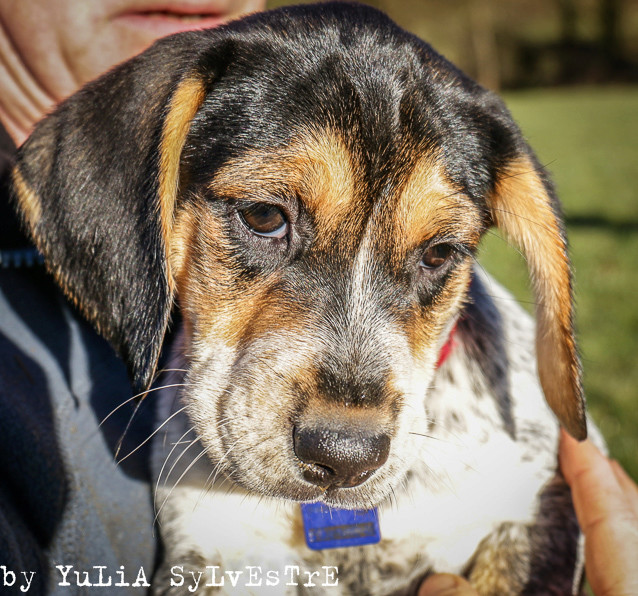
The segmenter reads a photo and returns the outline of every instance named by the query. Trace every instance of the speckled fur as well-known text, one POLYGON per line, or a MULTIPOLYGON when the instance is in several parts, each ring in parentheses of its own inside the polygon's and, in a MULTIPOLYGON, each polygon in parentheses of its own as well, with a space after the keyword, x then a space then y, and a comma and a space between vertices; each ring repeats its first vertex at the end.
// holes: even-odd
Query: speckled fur
MULTIPOLYGON (((339 567, 339 587, 285 587, 223 590, 211 587, 200 594, 292 594, 373 595, 413 593, 421 578, 433 571, 461 573, 470 579, 481 595, 528 594, 570 594, 576 563, 578 532, 568 487, 556 469, 557 426, 539 388, 534 361, 532 320, 493 279, 475 271, 470 301, 466 307, 453 353, 437 373, 421 404, 430 424, 414 431, 411 445, 420 455, 389 498, 380 503, 382 540, 378 545, 316 552, 305 547, 298 504, 278 501, 245 491, 221 474, 210 484, 214 463, 203 457, 181 477, 201 448, 197 444, 180 458, 184 445, 172 448, 189 428, 188 418, 179 415, 163 426, 155 445, 154 465, 158 481, 156 500, 166 551, 165 561, 154 583, 157 594, 182 594, 184 588, 169 590, 171 565, 192 565, 196 569, 213 564, 236 571, 252 564, 275 570, 291 564, 313 572, 325 565, 339 567)), ((161 424, 189 398, 174 389, 162 390, 161 424)), ((179 342, 174 351, 176 365, 182 360, 179 342)))

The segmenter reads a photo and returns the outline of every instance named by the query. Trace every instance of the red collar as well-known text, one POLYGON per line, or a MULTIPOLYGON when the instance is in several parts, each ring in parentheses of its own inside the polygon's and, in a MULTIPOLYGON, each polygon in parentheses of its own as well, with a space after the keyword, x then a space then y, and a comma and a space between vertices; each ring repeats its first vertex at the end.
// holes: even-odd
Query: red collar
POLYGON ((443 346, 440 351, 438 360, 436 364, 437 369, 441 367, 451 354, 456 345, 455 335, 456 335, 458 323, 455 324, 449 334, 448 338, 446 342, 443 346))

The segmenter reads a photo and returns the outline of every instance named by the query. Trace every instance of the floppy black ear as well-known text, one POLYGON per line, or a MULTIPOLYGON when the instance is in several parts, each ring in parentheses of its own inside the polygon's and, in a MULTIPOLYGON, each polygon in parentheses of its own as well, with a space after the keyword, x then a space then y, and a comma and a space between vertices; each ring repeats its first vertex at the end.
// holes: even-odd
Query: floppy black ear
POLYGON ((509 239, 521 249, 528 263, 535 291, 537 326, 536 342, 539 376, 546 399, 561 423, 572 436, 581 440, 587 437, 585 410, 581 379, 581 368, 573 328, 573 302, 570 265, 565 234, 563 229, 559 204, 551 184, 530 149, 526 147, 502 169, 488 203, 493 220, 509 239))
POLYGON ((167 256, 171 243, 171 230, 178 190, 180 156, 191 121, 204 100, 211 73, 197 66, 197 57, 210 49, 211 41, 203 31, 161 40, 143 54, 109 72, 61 104, 57 110, 41 122, 19 151, 13 175, 15 200, 35 242, 63 289, 121 354, 137 389, 146 389, 152 378, 171 310, 173 295, 173 281, 167 256))

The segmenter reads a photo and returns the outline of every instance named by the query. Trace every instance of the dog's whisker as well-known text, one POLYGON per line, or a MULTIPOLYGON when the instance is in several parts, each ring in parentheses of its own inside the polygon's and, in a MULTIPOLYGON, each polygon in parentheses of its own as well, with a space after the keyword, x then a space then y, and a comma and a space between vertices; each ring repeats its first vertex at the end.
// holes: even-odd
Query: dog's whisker
POLYGON ((238 488, 236 483, 232 482, 229 478, 225 478, 222 484, 222 489, 227 482, 229 484, 228 485, 225 489, 225 493, 226 495, 230 495, 234 493, 237 489, 238 488))
POLYGON ((517 172, 511 174, 503 175, 503 180, 516 178, 531 174, 542 172, 556 161, 552 160, 540 166, 517 172))
MULTIPOLYGON (((534 300, 520 300, 512 296, 501 296, 484 292, 478 293, 477 291, 476 295, 479 296, 489 297, 491 299, 495 301, 508 302, 512 303, 527 304, 531 306, 538 306, 538 302, 534 300)), ((488 328, 486 325, 484 328, 488 328)))
POLYGON ((223 457, 219 461, 215 463, 203 484, 202 489, 195 505, 197 506, 201 500, 208 495, 215 485, 215 483, 220 466, 223 465, 223 457))
MULTIPOLYGON (((132 424, 135 417, 139 411, 140 407, 147 397, 150 390, 146 392, 136 404, 134 410, 129 418, 126 426, 118 441, 114 454, 114 458, 118 465, 125 459, 130 455, 139 449, 142 445, 148 441, 148 439, 141 444, 124 458, 121 460, 117 460, 122 447, 125 438, 132 424)), ((163 386, 156 389, 162 389, 167 386, 163 386)))
POLYGON ((169 372, 178 372, 189 373, 188 369, 182 368, 162 368, 157 371, 155 377, 156 379, 160 377, 163 374, 169 372))
POLYGON ((119 464, 118 457, 122 447, 125 438, 141 405, 144 400, 146 396, 143 396, 140 400, 136 405, 131 415, 128 420, 125 428, 124 429, 117 442, 114 454, 114 458, 118 466, 119 464))
POLYGON ((120 464, 136 452, 156 435, 170 420, 179 414, 186 409, 186 405, 172 414, 160 425, 145 439, 141 443, 125 456, 118 460, 117 461, 118 465, 120 464))
POLYGON ((490 229, 486 230, 486 235, 490 235, 491 237, 496 238, 502 242, 502 243, 511 248, 524 260, 527 260, 525 255, 521 249, 517 246, 510 243, 501 235, 497 233, 490 229))
POLYGON ((112 410, 107 415, 99 424, 98 427, 99 428, 113 415, 120 409, 128 404, 133 401, 141 397, 142 399, 140 402, 150 393, 163 389, 174 387, 184 386, 184 383, 177 383, 175 384, 165 385, 152 388, 146 391, 137 394, 132 396, 121 403, 112 410))
MULTIPOLYGON (((162 465, 156 480, 155 493, 157 493, 159 489, 160 484, 164 471, 174 452, 177 447, 176 443, 171 449, 167 456, 165 457, 162 465)), ((194 427, 190 427, 190 428, 186 430, 180 438, 179 438, 177 443, 181 444, 184 438, 190 433, 195 431, 194 427)), ((193 444, 193 441, 189 441, 189 446, 193 444)))
POLYGON ((285 376, 279 371, 276 370, 268 361, 264 359, 264 360, 261 361, 280 379, 285 381, 287 380, 285 376))
POLYGON ((487 275, 487 273, 485 269, 478 259, 476 255, 472 254, 471 257, 471 258, 476 265, 482 270, 485 275, 487 275))
POLYGON ((208 495, 213 488, 220 493, 228 483, 230 488, 225 489, 225 494, 229 494, 238 488, 232 477, 233 472, 229 469, 223 470, 223 476, 221 479, 220 483, 216 488, 215 485, 220 470, 219 466, 215 466, 215 478, 213 478, 212 482, 207 482, 205 489, 204 494, 199 496, 198 500, 208 495))
POLYGON ((416 432, 414 431, 409 431, 409 433, 408 434, 422 437, 439 441, 445 440, 441 437, 437 437, 429 434, 416 432))
POLYGON ((390 490, 389 495, 390 507, 396 510, 398 510, 398 502, 393 486, 388 487, 390 490))
POLYGON ((204 483, 202 491, 201 491, 195 506, 197 506, 203 497, 205 497, 214 486, 218 475, 224 462, 224 461, 240 440, 238 438, 228 449, 220 459, 215 464, 213 468, 204 483))
POLYGON ((192 447, 198 443, 199 437, 196 435, 187 445, 182 451, 179 456, 175 458, 170 467, 168 471, 164 480, 163 486, 166 487, 168 482, 168 480, 179 463, 185 455, 192 447))
MULTIPOLYGON (((199 454, 195 457, 182 473, 177 480, 173 485, 164 499, 162 504, 156 513, 155 520, 159 518, 162 510, 172 494, 174 490, 181 481, 198 461, 207 453, 207 449, 203 448, 199 454)), ((185 451, 189 449, 191 447, 187 447, 185 451)), ((170 471, 167 477, 167 479, 170 475, 170 471)), ((194 443, 197 441, 193 441, 193 445, 194 443)))

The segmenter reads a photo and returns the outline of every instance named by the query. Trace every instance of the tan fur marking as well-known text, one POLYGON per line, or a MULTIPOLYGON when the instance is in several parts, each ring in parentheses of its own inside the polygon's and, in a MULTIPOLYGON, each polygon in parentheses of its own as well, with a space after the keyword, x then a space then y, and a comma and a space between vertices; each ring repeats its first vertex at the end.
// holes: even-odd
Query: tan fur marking
POLYGON ((528 536, 527 528, 509 522, 500 525, 494 532, 483 540, 477 550, 469 577, 472 586, 483 596, 501 596, 505 594, 520 594, 524 588, 526 580, 529 576, 531 547, 528 536))
POLYGON ((303 308, 296 307, 280 295, 274 286, 276 279, 263 278, 247 282, 241 282, 237 279, 232 259, 233 249, 226 240, 223 227, 209 211, 196 205, 192 205, 178 214, 172 238, 171 266, 177 282, 177 290, 187 328, 196 329, 199 335, 206 336, 212 332, 231 347, 274 329, 295 328, 304 324, 303 308))
MULTIPOLYGON (((432 155, 418 161, 400 195, 397 210, 397 218, 401 232, 398 237, 405 240, 404 250, 409 250, 436 236, 451 236, 459 240, 472 245, 477 244, 480 238, 480 214, 476 205, 453 185, 446 175, 438 159, 432 155)), ((404 255, 397 255, 401 260, 404 255)))
POLYGON ((224 241, 223 229, 220 223, 206 210, 192 204, 187 208, 181 211, 177 216, 172 238, 170 255, 172 271, 175 279, 178 298, 183 311, 185 324, 190 329, 202 327, 201 332, 207 332, 212 322, 205 323, 212 317, 211 309, 220 310, 226 303, 231 303, 240 296, 234 287, 234 280, 231 270, 227 265, 228 255, 231 250, 224 241))
POLYGON ((14 187, 16 191, 19 204, 23 215, 33 235, 35 236, 37 226, 41 219, 42 212, 42 208, 40 200, 31 187, 27 184, 17 166, 12 173, 14 187))
POLYGON ((540 379, 547 401, 567 430, 578 439, 586 438, 584 407, 580 384, 580 371, 572 327, 572 302, 569 263, 567 249, 545 188, 530 160, 522 159, 511 164, 506 173, 502 176, 490 201, 494 221, 507 237, 522 249, 528 261, 535 289, 537 305, 537 354, 540 379))
POLYGON ((230 310, 228 319, 225 323, 225 336, 231 340, 233 345, 244 345, 259 337, 274 331, 279 332, 286 330, 303 330, 306 319, 304 309, 287 299, 286 295, 278 291, 271 280, 265 280, 250 288, 248 295, 237 300, 230 310))
MULTIPOLYGON (((481 231, 481 216, 475 204, 455 187, 446 175, 442 165, 436 156, 430 155, 417 162, 399 196, 395 217, 398 231, 395 235, 398 241, 393 258, 399 267, 404 261, 406 253, 419 247, 432 238, 453 239, 472 246, 479 242, 481 231)), ((431 355, 444 326, 458 310, 466 295, 470 277, 470 263, 456 269, 437 301, 423 311, 416 312, 409 336, 411 347, 415 355, 431 355)))
POLYGON ((330 241, 331 232, 354 223, 357 200, 353 159, 339 135, 330 131, 319 132, 313 131, 299 138, 283 150, 275 151, 257 151, 249 153, 228 163, 217 172, 210 186, 211 190, 221 197, 262 200, 269 197, 300 197, 304 205, 312 214, 316 223, 318 242, 330 241))
MULTIPOLYGON (((168 114, 164 122, 160 150, 159 185, 159 207, 162 229, 162 233, 167 251, 169 251, 171 235, 173 225, 175 201, 177 196, 179 180, 179 166, 182 150, 193 118, 200 107, 205 97, 205 87, 200 79, 188 78, 179 85, 172 98, 168 114)), ((174 281, 169 271, 168 281, 171 289, 174 281)))
POLYGON ((434 350, 446 324, 460 311, 465 300, 471 279, 471 262, 468 261, 457 268, 453 275, 447 282, 446 286, 434 304, 430 305, 425 309, 419 309, 415 311, 412 322, 409 328, 409 340, 412 351, 416 358, 438 356, 434 350))
POLYGON ((320 232, 328 234, 339 227, 351 214, 351 210, 356 206, 355 177, 353 169, 352 158, 343 141, 338 135, 328 132, 327 134, 315 137, 304 145, 298 156, 299 164, 306 172, 304 183, 307 207, 313 211, 318 221, 322 224, 320 232))
MULTIPOLYGON (((193 239, 195 234, 199 212, 190 205, 188 207, 180 210, 174 216, 175 223, 171 232, 171 244, 167 247, 168 253, 168 267, 180 303, 184 310, 189 287, 189 274, 193 276, 193 254, 194 244, 193 239)), ((193 329, 191 319, 185 314, 183 321, 188 337, 192 336, 193 329)))
POLYGON ((345 427, 352 429, 364 429, 373 427, 379 431, 392 433, 394 426, 393 404, 390 397, 398 393, 394 391, 391 380, 386 384, 385 393, 388 398, 372 406, 364 401, 356 405, 338 403, 325 398, 317 384, 317 370, 310 365, 303 375, 297 374, 295 379, 304 397, 304 414, 303 421, 305 425, 312 426, 327 421, 337 421, 345 427))
POLYGON ((171 233, 171 244, 167 247, 169 265, 173 278, 178 287, 185 285, 179 281, 185 276, 185 270, 188 266, 188 263, 191 259, 192 244, 191 240, 193 236, 197 224, 198 210, 189 206, 178 211, 174 216, 174 223, 171 233))

